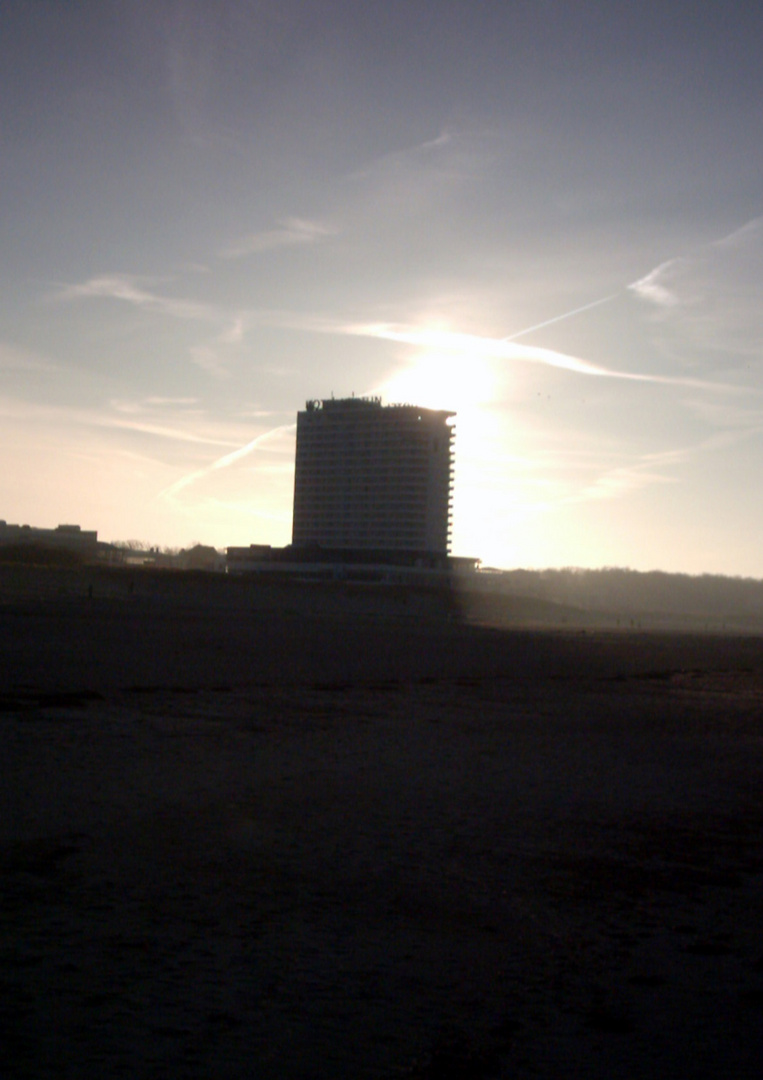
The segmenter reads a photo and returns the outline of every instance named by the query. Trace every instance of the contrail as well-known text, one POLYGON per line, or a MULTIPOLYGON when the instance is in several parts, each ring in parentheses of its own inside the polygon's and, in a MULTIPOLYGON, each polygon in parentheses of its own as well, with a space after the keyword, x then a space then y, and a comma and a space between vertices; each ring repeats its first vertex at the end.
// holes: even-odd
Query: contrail
POLYGON ((212 472, 226 467, 246 456, 272 437, 281 432, 295 429, 296 424, 287 424, 275 428, 258 436, 243 446, 223 456, 204 468, 196 471, 181 478, 160 492, 161 497, 170 498, 186 487, 212 472))
POLYGON ((620 291, 577 308, 563 314, 559 315, 514 334, 501 338, 501 342, 511 342, 540 329, 569 318, 603 304, 609 302, 622 294, 622 289, 620 291))
MULTIPOLYGON (((537 363, 590 376, 628 380, 636 382, 657 383, 726 392, 738 392, 738 388, 689 378, 633 373, 609 369, 554 350, 531 346, 514 345, 510 339, 485 338, 475 335, 449 331, 422 329, 391 324, 357 324, 344 328, 344 333, 406 343, 420 348, 441 349, 495 359, 518 360, 524 362, 537 363)), ((593 303, 600 304, 614 297, 608 297, 593 303)), ((558 319, 568 317, 562 314, 558 319)))

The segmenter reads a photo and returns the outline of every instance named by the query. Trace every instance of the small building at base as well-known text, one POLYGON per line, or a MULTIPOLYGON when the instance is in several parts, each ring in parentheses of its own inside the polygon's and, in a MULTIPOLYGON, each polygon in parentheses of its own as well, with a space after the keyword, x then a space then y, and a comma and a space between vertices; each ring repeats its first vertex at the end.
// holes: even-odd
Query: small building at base
POLYGON ((311 581, 344 581, 357 583, 439 585, 450 583, 454 577, 471 573, 476 570, 480 560, 450 556, 442 552, 371 549, 326 548, 316 545, 276 547, 253 544, 248 547, 227 547, 226 568, 228 574, 258 574, 271 580, 280 579, 311 581))

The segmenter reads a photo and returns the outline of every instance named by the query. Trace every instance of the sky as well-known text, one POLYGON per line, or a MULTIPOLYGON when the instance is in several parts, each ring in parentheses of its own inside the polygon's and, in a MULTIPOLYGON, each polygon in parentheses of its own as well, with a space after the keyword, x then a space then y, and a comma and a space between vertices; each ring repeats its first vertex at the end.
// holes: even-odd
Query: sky
POLYGON ((296 413, 307 399, 369 394, 457 412, 453 552, 498 567, 612 566, 763 577, 763 64, 763 6, 750 4, 529 0, 215 0, 15 0, 0 6, 0 519, 46 527, 75 522, 106 540, 135 539, 166 546, 290 543, 296 413))

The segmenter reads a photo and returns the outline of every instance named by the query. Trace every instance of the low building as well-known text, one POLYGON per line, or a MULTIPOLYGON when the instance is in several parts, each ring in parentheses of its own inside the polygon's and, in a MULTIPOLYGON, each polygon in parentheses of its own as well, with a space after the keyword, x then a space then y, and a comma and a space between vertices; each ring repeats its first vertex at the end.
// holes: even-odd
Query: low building
POLYGON ((226 560, 224 555, 212 546, 198 544, 188 549, 182 550, 173 557, 172 564, 175 568, 182 570, 200 570, 212 572, 224 572, 226 568, 226 560))
POLYGON ((293 545, 282 548, 253 544, 248 547, 228 547, 226 554, 226 569, 229 574, 258 574, 264 577, 297 580, 358 582, 388 584, 423 584, 440 585, 450 582, 454 576, 472 572, 477 568, 478 560, 454 557, 441 552, 370 549, 324 548, 317 545, 298 547, 293 545))
POLYGON ((62 524, 53 529, 40 528, 23 525, 9 524, 3 520, 0 524, 0 546, 33 546, 62 549, 76 553, 88 558, 94 558, 98 551, 97 531, 84 530, 78 525, 62 524))

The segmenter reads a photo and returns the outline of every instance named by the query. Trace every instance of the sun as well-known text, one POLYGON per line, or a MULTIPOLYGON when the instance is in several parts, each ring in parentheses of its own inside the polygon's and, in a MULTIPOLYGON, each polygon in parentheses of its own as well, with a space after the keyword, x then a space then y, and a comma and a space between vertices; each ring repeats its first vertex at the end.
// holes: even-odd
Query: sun
POLYGON ((460 353, 424 348, 413 357, 404 366, 399 368, 379 387, 379 391, 388 403, 407 403, 433 409, 448 409, 460 414, 477 409, 493 400, 496 384, 491 362, 488 358, 467 356, 460 353))
MULTIPOLYGON (((489 529, 492 502, 484 477, 492 475, 502 434, 496 408, 502 391, 499 366, 496 358, 478 350, 463 348, 443 348, 441 339, 411 351, 406 361, 375 389, 388 403, 411 404, 432 409, 446 409, 455 413, 456 440, 455 445, 454 546, 462 554, 479 557, 484 543, 484 532, 489 529)), ((443 337, 433 330, 432 338, 443 337)))

